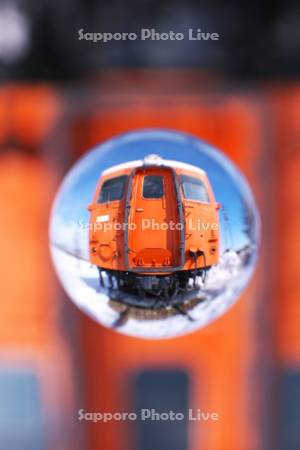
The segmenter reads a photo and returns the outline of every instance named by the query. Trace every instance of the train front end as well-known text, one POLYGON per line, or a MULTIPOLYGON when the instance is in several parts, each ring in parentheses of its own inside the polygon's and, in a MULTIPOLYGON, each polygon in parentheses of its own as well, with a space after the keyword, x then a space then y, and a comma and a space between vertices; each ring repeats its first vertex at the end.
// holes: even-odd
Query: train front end
POLYGON ((103 172, 99 180, 93 201, 89 206, 90 216, 90 262, 98 267, 102 286, 108 279, 108 286, 121 297, 139 304, 153 302, 157 305, 174 301, 185 296, 190 296, 191 288, 198 289, 197 279, 203 278, 211 266, 219 262, 219 226, 218 213, 219 205, 216 201, 206 173, 197 167, 175 161, 164 160, 155 155, 150 155, 143 160, 115 166, 103 172))

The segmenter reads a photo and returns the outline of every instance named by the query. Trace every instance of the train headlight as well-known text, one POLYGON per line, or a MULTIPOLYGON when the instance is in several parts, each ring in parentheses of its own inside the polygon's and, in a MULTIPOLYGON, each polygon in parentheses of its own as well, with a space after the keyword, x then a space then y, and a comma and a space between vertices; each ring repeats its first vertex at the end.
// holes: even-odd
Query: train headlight
POLYGON ((211 246, 210 248, 210 252, 213 256, 217 251, 217 247, 215 246, 211 246))

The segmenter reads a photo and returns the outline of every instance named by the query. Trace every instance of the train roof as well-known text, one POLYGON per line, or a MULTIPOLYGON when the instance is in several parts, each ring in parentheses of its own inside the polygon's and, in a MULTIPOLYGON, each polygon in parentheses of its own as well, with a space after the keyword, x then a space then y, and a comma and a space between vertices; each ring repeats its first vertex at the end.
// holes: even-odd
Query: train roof
POLYGON ((152 165, 161 166, 166 166, 168 167, 184 169, 200 173, 201 175, 205 175, 206 173, 204 170, 198 167, 191 164, 181 162, 173 160, 162 159, 159 155, 148 155, 142 160, 135 160, 113 166, 103 171, 101 175, 107 175, 118 171, 132 168, 143 167, 152 165))

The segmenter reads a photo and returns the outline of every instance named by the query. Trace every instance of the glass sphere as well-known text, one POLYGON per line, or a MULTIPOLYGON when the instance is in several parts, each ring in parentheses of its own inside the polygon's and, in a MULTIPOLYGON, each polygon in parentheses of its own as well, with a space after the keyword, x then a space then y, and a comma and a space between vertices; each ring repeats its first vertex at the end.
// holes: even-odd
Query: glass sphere
POLYGON ((226 312, 238 299, 248 282, 255 267, 259 235, 259 222, 257 210, 251 190, 243 175, 223 153, 198 138, 176 131, 150 129, 127 133, 100 144, 84 155, 68 172, 57 193, 52 210, 50 224, 50 247, 56 273, 69 297, 79 308, 100 324, 125 334, 143 338, 156 339, 179 336, 203 327, 226 312))

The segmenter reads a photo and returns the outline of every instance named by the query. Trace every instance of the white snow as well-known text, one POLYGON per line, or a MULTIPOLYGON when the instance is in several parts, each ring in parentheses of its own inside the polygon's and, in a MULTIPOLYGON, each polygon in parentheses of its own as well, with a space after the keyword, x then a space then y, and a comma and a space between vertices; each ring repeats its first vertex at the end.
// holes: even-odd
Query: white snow
MULTIPOLYGON (((204 170, 198 167, 191 164, 172 160, 166 160, 161 158, 160 162, 155 162, 156 165, 163 165, 168 167, 185 169, 190 171, 197 172, 202 175, 206 174, 204 170)), ((149 164, 147 161, 147 156, 142 160, 135 160, 120 164, 111 167, 103 171, 101 175, 106 175, 122 170, 143 166, 149 164)), ((153 156, 152 154, 148 156, 153 156)), ((159 155, 154 155, 157 156, 159 155)))
MULTIPOLYGON (((152 320, 144 320, 131 317, 117 328, 117 332, 137 337, 152 339, 169 338, 191 332, 206 325, 221 315, 232 306, 247 283, 253 271, 253 266, 243 266, 241 259, 237 253, 232 250, 223 254, 220 259, 220 263, 209 271, 204 285, 199 278, 198 282, 201 287, 201 296, 205 295, 206 299, 189 310, 189 316, 193 318, 193 322, 185 316, 179 314, 168 317, 152 320)), ((52 246, 51 251, 58 276, 64 288, 70 297, 79 308, 98 322, 108 327, 112 327, 119 317, 119 313, 112 308, 109 303, 109 292, 104 287, 100 289, 97 268, 86 261, 78 259, 57 248, 52 246)))

